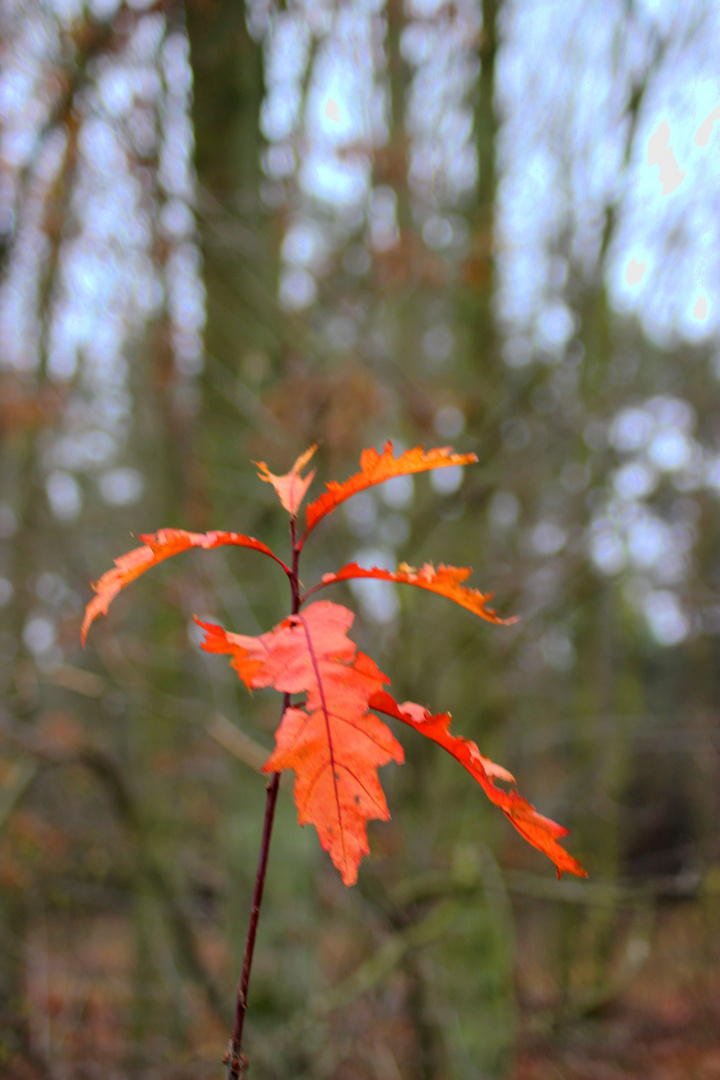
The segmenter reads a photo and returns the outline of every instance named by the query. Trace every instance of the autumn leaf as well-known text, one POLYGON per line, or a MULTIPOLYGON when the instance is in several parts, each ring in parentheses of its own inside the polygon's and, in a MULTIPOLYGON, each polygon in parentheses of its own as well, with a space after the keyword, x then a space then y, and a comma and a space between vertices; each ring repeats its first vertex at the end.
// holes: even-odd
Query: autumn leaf
POLYGON ((338 505, 359 492, 397 476, 418 473, 442 467, 471 464, 477 461, 476 454, 455 454, 449 447, 433 449, 427 452, 420 446, 404 452, 397 458, 393 457, 392 442, 387 442, 381 455, 372 448, 363 450, 360 461, 361 471, 342 483, 330 482, 326 484, 326 492, 307 507, 307 527, 301 545, 315 525, 338 505))
POLYGON ((276 748, 262 770, 269 773, 291 768, 296 774, 295 793, 299 824, 314 824, 322 846, 329 854, 347 886, 355 883, 361 858, 369 852, 365 822, 374 819, 387 820, 390 816, 376 770, 391 760, 404 761, 403 749, 383 722, 368 711, 368 699, 388 681, 369 657, 358 651, 347 635, 354 617, 350 610, 325 600, 310 605, 304 613, 290 616, 268 633, 254 639, 227 633, 219 627, 203 624, 208 635, 203 646, 212 652, 229 652, 240 675, 253 688, 270 686, 287 693, 307 693, 304 704, 287 707, 276 735, 276 748), (249 664, 260 663, 251 674, 249 664))
POLYGON ((354 614, 342 606, 322 600, 309 606, 305 613, 291 616, 268 633, 257 637, 231 634, 214 625, 202 623, 207 635, 203 649, 233 656, 232 665, 250 688, 271 687, 287 693, 307 693, 304 705, 287 707, 276 735, 276 749, 264 767, 266 773, 291 768, 296 772, 295 796, 300 824, 314 823, 321 841, 348 885, 355 882, 360 861, 368 851, 365 821, 375 818, 385 820, 390 816, 377 776, 377 767, 391 760, 403 761, 402 749, 387 728, 370 710, 377 710, 404 722, 451 753, 469 772, 528 842, 546 854, 561 871, 586 877, 584 869, 557 842, 568 830, 541 815, 515 791, 507 792, 495 785, 494 779, 515 783, 511 773, 482 755, 474 742, 449 734, 450 714, 433 715, 421 706, 409 702, 399 706, 382 687, 388 681, 370 658, 361 653, 347 636, 354 614))
POLYGON ((524 838, 550 858, 557 868, 558 878, 564 871, 586 878, 586 872, 575 859, 558 844, 557 840, 568 834, 568 830, 540 814, 515 791, 507 792, 495 786, 492 777, 514 782, 510 773, 481 755, 475 743, 469 740, 451 735, 449 730, 451 718, 448 713, 434 715, 418 704, 407 702, 399 706, 386 691, 374 693, 369 700, 369 707, 400 720, 441 746, 460 762, 481 786, 490 800, 501 809, 524 838))
POLYGON ((194 547, 209 549, 224 545, 234 545, 251 548, 270 556, 288 572, 288 568, 265 544, 251 537, 231 532, 216 531, 203 534, 192 533, 175 529, 164 529, 155 534, 140 535, 144 546, 132 550, 116 559, 114 568, 106 572, 92 587, 97 595, 87 605, 81 631, 81 640, 84 645, 89 627, 99 614, 107 614, 110 603, 123 588, 159 562, 194 547))
POLYGON ((263 648, 262 639, 264 635, 254 638, 227 632, 216 624, 208 623, 194 615, 194 622, 205 630, 206 636, 202 643, 202 649, 212 653, 232 655, 231 665, 248 688, 252 688, 254 676, 262 665, 267 650, 263 648))
POLYGON ((261 480, 272 484, 285 510, 294 518, 315 475, 314 469, 304 479, 300 474, 302 470, 315 453, 318 444, 315 444, 299 456, 289 472, 281 476, 277 476, 270 472, 265 462, 253 462, 259 469, 258 475, 261 480))
POLYGON ((478 590, 461 585, 472 573, 471 568, 440 565, 436 569, 428 562, 418 570, 402 562, 395 572, 376 567, 365 569, 351 562, 337 572, 323 575, 321 582, 306 593, 306 597, 325 586, 354 578, 371 578, 412 585, 443 596, 485 619, 494 623, 508 625, 517 622, 517 616, 504 619, 500 618, 488 604, 492 597, 492 593, 483 594, 478 590))
MULTIPOLYGON (((322 600, 287 618, 267 633, 252 637, 233 633, 195 618, 205 632, 204 650, 230 656, 233 667, 249 689, 272 687, 286 694, 286 706, 276 736, 276 747, 263 768, 267 773, 290 769, 296 773, 295 794, 300 824, 314 823, 321 841, 348 886, 357 880, 359 862, 369 852, 366 822, 390 818, 377 769, 392 760, 403 762, 403 750, 389 729, 371 710, 393 716, 435 741, 460 761, 526 840, 549 856, 561 872, 585 876, 585 871, 557 842, 568 830, 541 815, 515 791, 499 789, 494 780, 515 784, 510 773, 481 755, 475 743, 449 734, 450 714, 433 715, 413 702, 399 706, 382 687, 390 681, 347 635, 355 616, 346 607, 322 600), (290 705, 290 694, 305 694, 305 701, 290 705)), ((392 477, 476 461, 475 454, 459 455, 444 447, 426 452, 419 446, 394 458, 390 442, 382 454, 366 449, 361 456, 361 471, 342 484, 328 484, 326 493, 307 508, 308 524, 304 538, 296 541, 294 519, 314 474, 301 475, 316 446, 303 453, 285 476, 274 476, 263 462, 258 463, 260 478, 272 484, 292 519, 293 565, 292 571, 265 544, 249 536, 228 532, 191 533, 171 528, 140 537, 144 545, 125 554, 93 585, 96 595, 87 606, 82 628, 83 644, 90 625, 124 587, 154 565, 192 547, 242 546, 265 553, 281 565, 290 578, 295 608, 319 588, 353 578, 374 578, 418 587, 446 597, 491 622, 510 623, 516 619, 500 619, 488 603, 493 596, 465 586, 470 568, 426 564, 418 570, 403 563, 394 571, 349 565, 325 577, 298 600, 297 558, 306 535, 320 519, 353 494, 392 477)))

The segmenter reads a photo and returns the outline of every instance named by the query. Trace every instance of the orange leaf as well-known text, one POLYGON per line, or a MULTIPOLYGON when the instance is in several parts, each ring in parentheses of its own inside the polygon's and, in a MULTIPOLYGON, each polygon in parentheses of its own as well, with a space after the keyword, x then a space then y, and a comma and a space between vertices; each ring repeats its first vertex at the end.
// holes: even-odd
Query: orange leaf
POLYGON ((263 481, 271 483, 275 489, 285 510, 294 518, 315 475, 314 469, 304 478, 300 476, 302 470, 315 452, 318 444, 314 444, 297 459, 289 473, 279 476, 272 474, 264 462, 254 462, 261 471, 257 474, 263 481))
POLYGON ((205 630, 206 636, 201 646, 205 651, 221 654, 230 654, 233 658, 230 665, 237 671, 242 681, 251 689, 253 685, 253 678, 261 666, 267 653, 262 644, 262 636, 254 638, 227 632, 217 625, 205 622, 194 615, 194 621, 205 630))
POLYGON ((451 735, 449 729, 451 717, 448 713, 433 715, 421 706, 410 702, 398 705, 386 691, 379 691, 369 699, 369 707, 401 720, 444 748, 461 763, 483 788, 489 799, 502 810, 514 826, 529 843, 545 853, 555 864, 559 878, 563 871, 583 877, 587 876, 586 872, 574 858, 557 843, 557 838, 567 835, 568 830, 540 814, 523 798, 515 792, 506 792, 496 787, 491 777, 514 781, 510 774, 481 755, 475 743, 469 740, 451 735))
POLYGON ((276 735, 276 748, 264 767, 266 773, 292 768, 296 775, 295 796, 300 824, 314 823, 324 849, 328 851, 346 886, 356 882, 359 862, 369 851, 365 823, 369 820, 390 818, 376 769, 392 760, 403 762, 403 750, 386 725, 368 711, 368 699, 388 681, 370 658, 364 655, 346 635, 355 616, 347 609, 326 600, 310 605, 303 614, 290 616, 268 633, 254 639, 227 633, 218 627, 206 626, 208 637, 203 646, 210 651, 231 653, 241 678, 254 688, 270 686, 287 693, 307 693, 304 705, 287 707, 276 735), (252 674, 248 665, 259 662, 252 674))
POLYGON ((231 532, 216 531, 203 534, 199 534, 173 529, 163 529, 156 534, 140 535, 145 546, 131 550, 115 560, 115 567, 107 572, 92 586, 97 595, 87 605, 81 631, 81 638, 83 645, 91 624, 99 614, 107 614, 110 603, 123 588, 146 571, 165 559, 193 547, 214 548, 223 545, 235 545, 251 548, 267 554, 287 570, 284 563, 263 543, 251 537, 231 532))
POLYGON ((402 562, 396 571, 390 571, 375 567, 368 569, 361 568, 355 563, 345 565, 336 573, 324 574, 321 583, 308 591, 308 595, 327 585, 354 578, 371 578, 412 585, 444 596, 483 618, 494 623, 507 625, 517 622, 517 617, 502 619, 487 604, 492 598, 492 593, 483 594, 478 590, 465 587, 461 583, 467 579, 472 572, 470 568, 440 565, 436 570, 429 562, 418 570, 402 562))
POLYGON ((404 452, 397 459, 393 457, 391 442, 387 442, 381 455, 371 448, 363 450, 360 461, 361 471, 342 483, 332 482, 326 484, 327 491, 307 507, 307 528, 302 543, 318 521, 333 510, 338 505, 358 492, 397 476, 417 473, 446 466, 471 464, 478 460, 475 454, 454 454, 450 447, 432 449, 426 452, 419 446, 404 452))

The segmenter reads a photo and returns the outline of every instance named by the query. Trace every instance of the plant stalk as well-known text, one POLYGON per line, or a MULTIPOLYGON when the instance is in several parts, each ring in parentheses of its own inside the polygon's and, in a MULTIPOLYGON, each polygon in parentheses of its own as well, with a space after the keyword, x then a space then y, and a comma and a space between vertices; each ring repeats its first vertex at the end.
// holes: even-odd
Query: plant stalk
MULTIPOLYGON (((268 861, 270 843, 279 787, 280 773, 276 771, 271 777, 266 786, 267 795, 262 837, 241 974, 237 989, 236 1005, 231 1038, 223 1062, 226 1067, 226 1080, 244 1080, 249 1060, 242 1050, 243 1027, 248 1005, 248 989, 268 861)), ((300 606, 298 567, 300 549, 297 542, 295 518, 291 518, 290 525, 292 548, 292 570, 289 576, 292 594, 292 614, 297 614, 300 606)), ((285 693, 283 704, 283 715, 291 703, 291 694, 285 693)))

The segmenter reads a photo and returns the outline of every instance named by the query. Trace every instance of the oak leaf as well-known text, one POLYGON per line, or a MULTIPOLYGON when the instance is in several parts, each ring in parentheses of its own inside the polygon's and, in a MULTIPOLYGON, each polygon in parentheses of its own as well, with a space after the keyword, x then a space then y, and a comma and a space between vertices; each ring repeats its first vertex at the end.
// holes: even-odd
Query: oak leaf
MULTIPOLYGON (((433 715, 413 702, 399 706, 382 687, 390 681, 347 636, 354 617, 346 607, 322 600, 288 617, 269 632, 254 637, 231 633, 195 618, 205 632, 204 650, 230 655, 233 668, 250 689, 272 686, 286 695, 284 714, 276 734, 276 747, 263 768, 268 773, 290 768, 296 773, 295 794, 300 824, 314 823, 322 843, 348 886, 356 881, 359 863, 368 850, 366 822, 390 817, 378 777, 378 768, 392 760, 403 762, 403 749, 372 709, 397 718, 445 748, 466 768, 527 841, 547 855, 561 872, 585 876, 585 871, 557 842, 568 830, 541 815, 516 792, 497 787, 495 779, 514 784, 511 773, 482 756, 474 742, 449 734, 450 714, 433 715), (303 702, 291 703, 290 694, 305 694, 303 702)), ((371 578, 409 584, 446 597, 491 622, 510 623, 516 619, 501 619, 488 604, 492 596, 466 586, 469 568, 426 564, 418 570, 403 563, 394 571, 350 563, 298 597, 297 558, 308 533, 320 519, 352 495, 395 476, 474 462, 475 454, 454 454, 449 447, 425 451, 419 446, 395 458, 389 442, 381 455, 372 449, 363 451, 360 472, 341 484, 328 484, 325 494, 307 508, 307 532, 297 542, 294 519, 315 473, 301 476, 316 447, 301 454, 287 475, 274 476, 263 462, 257 463, 261 479, 272 484, 292 520, 293 562, 292 571, 267 545, 251 537, 231 532, 192 533, 172 528, 139 537, 144 545, 125 554, 93 585, 96 595, 87 606, 81 633, 83 644, 90 625, 124 587, 159 562, 188 549, 236 545, 260 551, 275 560, 290 577, 295 611, 319 588, 353 578, 371 578)))
POLYGON ((507 792, 493 784, 492 776, 514 783, 511 774, 480 754, 476 744, 470 740, 451 735, 449 729, 451 717, 448 713, 434 715, 420 705, 408 702, 399 706, 388 692, 379 691, 370 698, 369 707, 401 720, 441 746, 460 762, 481 786, 490 800, 502 810, 517 830, 530 844, 546 854, 554 862, 559 878, 564 871, 584 878, 588 875, 580 865, 556 840, 568 835, 568 830, 537 812, 532 805, 515 791, 507 792))
POLYGON ((263 664, 267 650, 262 643, 263 634, 254 638, 228 632, 216 624, 205 622, 195 615, 193 620, 207 633, 201 645, 206 652, 232 655, 231 665, 248 688, 252 689, 254 676, 263 664))
POLYGON ((315 444, 297 458, 289 473, 277 476, 270 472, 265 462, 253 462, 259 469, 258 475, 260 479, 273 485, 282 505, 287 512, 294 518, 315 475, 314 469, 305 478, 300 475, 302 470, 316 451, 318 444, 315 444))
POLYGON ((392 443, 388 440, 381 455, 373 448, 363 450, 360 459, 361 470, 342 483, 330 482, 326 484, 326 492, 307 506, 307 527, 302 542, 318 522, 338 505, 359 492, 397 476, 418 473, 442 467, 471 464, 477 461, 476 454, 455 454, 449 447, 437 448, 425 452, 421 445, 406 451, 397 458, 393 456, 392 443))
POLYGON ((323 575, 321 583, 308 591, 308 595, 320 588, 334 583, 356 578, 371 578, 412 585, 446 597, 477 615, 493 623, 508 625, 517 622, 517 616, 503 619, 488 605, 494 594, 481 592, 462 585, 472 572, 471 568, 440 565, 435 569, 429 562, 418 570, 402 562, 395 572, 376 567, 365 569, 352 562, 336 572, 323 575))
POLYGON ((370 658, 358 650, 347 634, 354 617, 350 610, 325 600, 310 605, 304 613, 290 616, 268 633, 254 639, 227 633, 219 627, 203 624, 208 634, 203 647, 213 652, 227 652, 233 656, 233 665, 251 688, 271 686, 288 694, 306 692, 305 704, 287 706, 276 734, 276 748, 264 766, 265 773, 291 769, 297 774, 294 790, 300 825, 314 824, 322 846, 329 854, 347 886, 356 882, 359 862, 369 851, 365 822, 373 819, 388 820, 390 816, 376 770, 391 760, 404 761, 403 750, 386 725, 368 711, 368 700, 389 681, 370 658))
POLYGON ((140 535, 144 546, 131 550, 114 560, 116 565, 91 586, 97 595, 87 605, 81 631, 81 640, 84 645, 90 625, 99 614, 107 614, 110 603, 121 590, 146 571, 166 559, 194 547, 209 549, 224 545, 234 545, 246 547, 262 552, 284 566, 267 545, 251 537, 231 532, 216 531, 200 534, 174 529, 164 529, 155 534, 140 535))

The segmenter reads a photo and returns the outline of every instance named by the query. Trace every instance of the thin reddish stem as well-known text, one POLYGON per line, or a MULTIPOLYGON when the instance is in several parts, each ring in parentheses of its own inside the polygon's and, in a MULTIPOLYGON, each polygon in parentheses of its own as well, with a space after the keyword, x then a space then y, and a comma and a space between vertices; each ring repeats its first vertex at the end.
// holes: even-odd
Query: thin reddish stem
MULTIPOLYGON (((231 1039, 224 1060, 226 1067, 226 1080, 243 1080, 248 1060, 242 1049, 243 1028, 248 1005, 248 990, 269 854, 270 843, 279 787, 280 772, 272 774, 266 788, 267 795, 262 837, 241 974, 237 989, 236 1005, 231 1039)), ((292 570, 288 572, 292 594, 292 614, 297 614, 300 606, 298 568, 300 548, 297 542, 295 518, 291 518, 290 525, 292 548, 292 570)), ((283 705, 283 715, 291 703, 291 694, 285 693, 283 705)))
POLYGON ((310 596, 320 589, 326 587, 327 585, 337 583, 335 582, 323 582, 321 581, 307 590, 301 595, 299 601, 301 607, 310 596))

